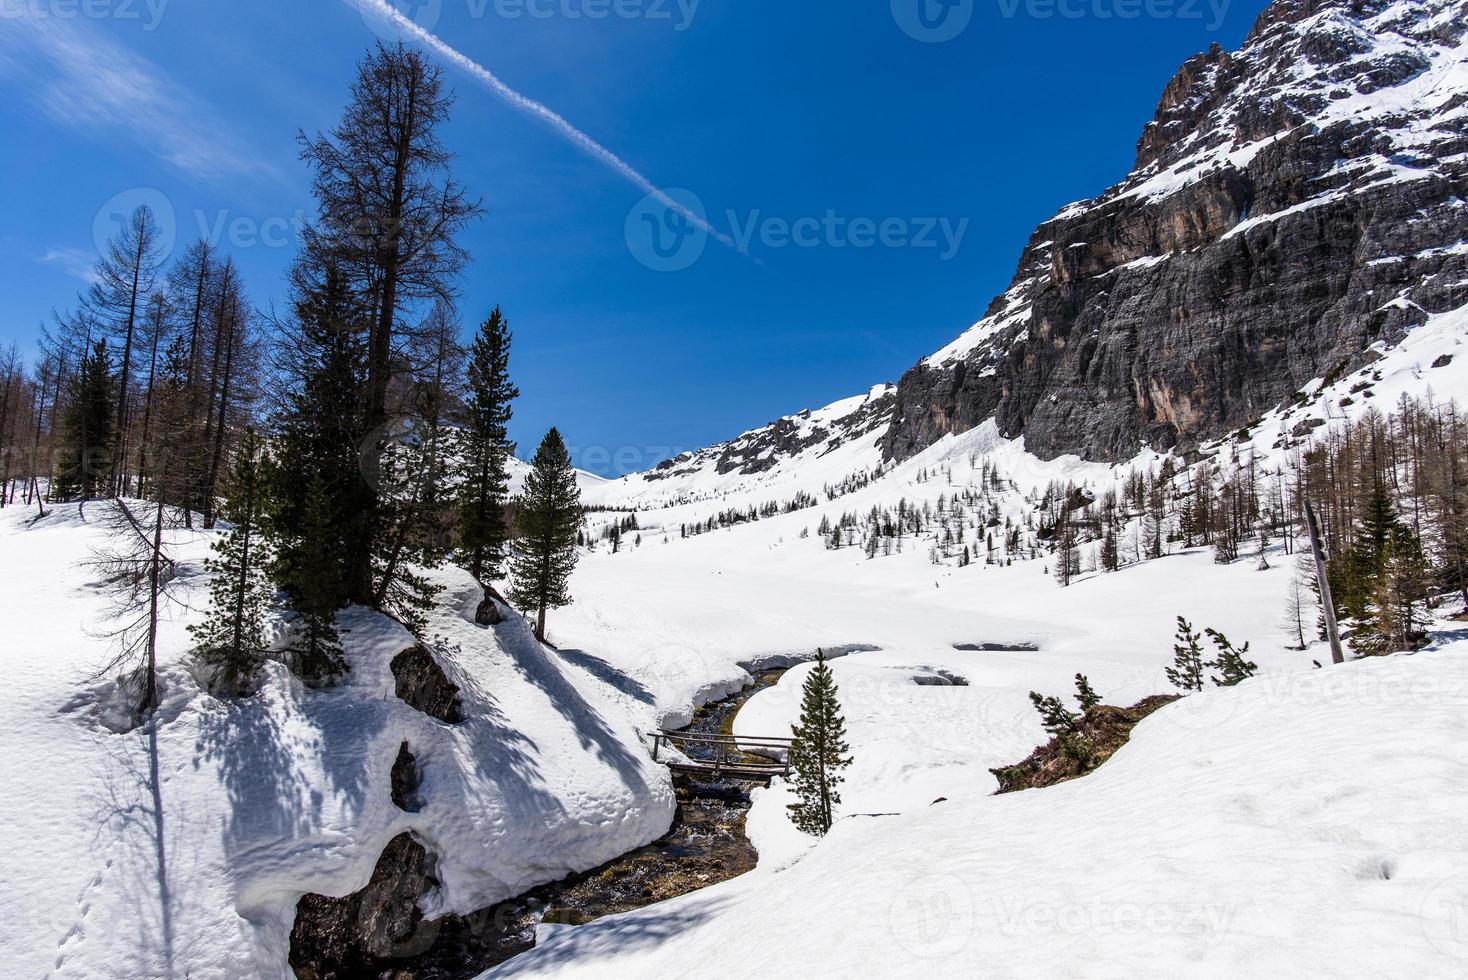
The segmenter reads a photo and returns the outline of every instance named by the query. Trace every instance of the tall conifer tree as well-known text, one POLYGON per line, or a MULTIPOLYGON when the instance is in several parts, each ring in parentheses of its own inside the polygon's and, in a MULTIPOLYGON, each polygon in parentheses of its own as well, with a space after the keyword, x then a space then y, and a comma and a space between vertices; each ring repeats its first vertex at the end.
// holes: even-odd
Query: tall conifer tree
POLYGON ((839 786, 843 780, 842 771, 851 763, 843 718, 838 700, 838 690, 823 650, 818 652, 816 664, 804 683, 801 714, 798 724, 793 727, 793 743, 790 750, 790 763, 793 771, 792 788, 799 800, 788 806, 794 825, 803 832, 817 836, 826 834, 833 824, 835 807, 840 803, 839 786))
POLYGON ((512 412, 511 402, 520 394, 509 378, 508 363, 512 335, 498 305, 481 327, 471 347, 468 368, 468 417, 462 433, 459 492, 459 548, 462 564, 483 584, 502 577, 508 532, 504 511, 508 495, 507 463, 515 447, 508 439, 507 428, 512 412))
POLYGON ((84 350, 71 382, 70 399, 63 417, 64 452, 52 487, 52 499, 63 500, 76 498, 89 499, 97 496, 111 472, 111 460, 114 449, 113 398, 115 386, 105 338, 95 342, 89 351, 84 350))
POLYGON ((349 669, 336 626, 336 615, 342 604, 344 558, 333 520, 333 508, 322 481, 318 477, 311 480, 305 494, 289 583, 293 607, 297 613, 296 629, 286 650, 293 672, 309 685, 324 687, 349 669))
POLYGON ((576 475, 563 439, 557 429, 552 428, 538 447, 517 508, 518 537, 511 563, 514 580, 510 598, 524 609, 537 611, 536 636, 544 642, 547 609, 570 605, 569 578, 576 565, 576 540, 583 521, 576 475))

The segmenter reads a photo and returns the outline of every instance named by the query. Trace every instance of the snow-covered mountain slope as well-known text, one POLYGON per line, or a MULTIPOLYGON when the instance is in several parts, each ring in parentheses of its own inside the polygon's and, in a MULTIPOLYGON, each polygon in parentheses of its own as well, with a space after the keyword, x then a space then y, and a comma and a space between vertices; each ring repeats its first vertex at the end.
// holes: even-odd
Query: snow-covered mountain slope
POLYGON ((1069 454, 1120 463, 1147 449, 1187 451, 1250 424, 1322 380, 1355 372, 1431 318, 1468 307, 1468 0, 1277 0, 1263 12, 1238 52, 1214 48, 1187 61, 1164 89, 1154 120, 1143 130, 1133 171, 1094 198, 1070 204, 1037 228, 1023 249, 1013 281, 975 325, 910 370, 881 399, 843 402, 811 415, 820 426, 795 416, 600 490, 598 501, 646 507, 730 496, 773 499, 792 482, 781 477, 820 466, 824 482, 912 457, 943 438, 994 422, 998 431, 1045 459, 1069 454))
POLYGON ((1261 15, 1239 52, 1215 48, 1188 61, 1169 84, 1140 141, 1135 170, 1098 197, 1067 206, 1035 231, 1021 256, 1014 281, 973 328, 903 376, 885 451, 898 459, 992 417, 1006 436, 1024 436, 1031 450, 1045 457, 1074 452, 1093 459, 1124 460, 1143 447, 1188 449, 1250 422, 1314 379, 1359 367, 1372 344, 1397 342, 1428 317, 1468 304, 1468 208, 1463 199, 1468 172, 1468 5, 1461 0, 1276 0, 1261 15))
MULTIPOLYGON (((846 789, 844 813, 911 812, 964 788, 994 787, 987 768, 1014 762, 1044 738, 1026 695, 1032 690, 1066 693, 1076 672, 1083 672, 1115 704, 1173 690, 1165 674, 1177 615, 1246 643, 1265 676, 1310 672, 1329 656, 1318 647, 1298 653, 1286 622, 1294 559, 1277 543, 1258 557, 1218 565, 1209 549, 1184 549, 1159 560, 1135 562, 1143 545, 1135 521, 1119 537, 1125 567, 1114 575, 1090 571, 1064 590, 1054 579, 1052 550, 1026 527, 1047 487, 1074 483, 1095 498, 1123 489, 1134 471, 1156 472, 1162 457, 1147 451, 1122 464, 1089 463, 1074 456, 1043 460, 989 423, 949 437, 843 494, 824 494, 830 475, 794 468, 775 485, 748 476, 716 498, 638 510, 639 539, 585 553, 573 583, 577 603, 553 617, 552 635, 658 692, 670 720, 681 719, 708 690, 698 679, 725 685, 745 666, 811 656, 818 647, 849 653, 837 663, 858 760, 846 789), (901 507, 928 512, 933 530, 894 543, 890 553, 864 551, 859 540, 835 551, 819 529, 901 507), (686 528, 720 510, 746 508, 796 491, 811 494, 810 505, 684 537, 686 528), (955 646, 1031 644, 1033 650, 964 651, 955 646), (918 678, 963 678, 967 686, 919 686, 918 678), (1015 548, 1003 542, 1006 521, 1019 533, 1015 548), (963 545, 972 548, 971 564, 954 557, 963 545), (945 548, 944 530, 958 535, 945 548)), ((1273 472, 1330 429, 1373 409, 1390 412, 1401 396, 1447 398, 1468 396, 1468 310, 1433 316, 1396 345, 1381 344, 1368 368, 1308 388, 1245 431, 1205 446, 1201 466, 1255 465, 1261 473, 1273 472)), ((789 729, 803 671, 799 667, 743 708, 735 729, 749 735, 779 735, 789 729)), ((757 807, 752 823, 763 858, 779 865, 791 851, 790 827, 777 807, 757 807)), ((841 466, 869 463, 876 448, 868 442, 841 466)), ((1082 544, 1084 567, 1095 568, 1099 540, 1082 544)))
POLYGON ((767 868, 683 898, 553 935, 548 943, 488 974, 494 977, 651 977, 683 973, 689 963, 716 963, 727 977, 953 976, 1254 977, 1457 976, 1468 958, 1462 915, 1468 896, 1468 841, 1460 819, 1468 807, 1463 748, 1468 731, 1468 643, 1454 633, 1430 651, 1251 681, 1167 706, 1138 726, 1130 743, 1096 773, 1066 785, 997 797, 984 795, 987 786, 952 787, 946 801, 900 815, 851 816, 793 867, 767 868))
POLYGON ((0 823, 7 835, 0 861, 0 972, 12 977, 288 977, 287 944, 297 901, 305 891, 341 896, 365 886, 381 851, 394 836, 409 831, 430 851, 439 887, 422 902, 429 915, 476 910, 573 871, 588 869, 662 834, 673 813, 668 771, 652 763, 634 729, 647 721, 623 710, 622 693, 542 648, 518 619, 489 632, 471 624, 479 589, 462 572, 444 572, 448 592, 428 628, 434 654, 459 692, 465 720, 451 726, 414 709, 397 697, 390 661, 416 643, 399 625, 375 614, 348 610, 342 621, 352 671, 341 685, 320 692, 304 688, 273 662, 257 695, 228 703, 203 693, 188 666, 186 625, 201 613, 208 533, 176 534, 187 609, 174 609, 164 626, 160 654, 164 698, 156 727, 119 735, 102 724, 113 681, 88 679, 108 658, 106 599, 88 562, 104 533, 98 522, 107 504, 60 507, 36 525, 18 507, 0 514, 0 551, 6 584, 0 595, 11 679, 0 713, 4 751, 0 753, 0 823), (423 808, 410 814, 393 805, 390 773, 404 742, 418 761, 423 808))
MULTIPOLYGON (((512 496, 520 494, 523 490, 525 479, 531 471, 531 464, 527 461, 513 456, 507 461, 508 493, 512 496)), ((577 483, 586 497, 593 497, 600 493, 603 485, 608 482, 605 478, 583 470, 576 470, 577 483)))
POLYGON ((583 488, 583 503, 632 509, 656 509, 729 500, 767 499, 840 482, 880 465, 880 438, 891 418, 894 388, 889 385, 878 385, 864 395, 841 400, 825 407, 788 416, 725 443, 670 459, 647 471, 583 488))

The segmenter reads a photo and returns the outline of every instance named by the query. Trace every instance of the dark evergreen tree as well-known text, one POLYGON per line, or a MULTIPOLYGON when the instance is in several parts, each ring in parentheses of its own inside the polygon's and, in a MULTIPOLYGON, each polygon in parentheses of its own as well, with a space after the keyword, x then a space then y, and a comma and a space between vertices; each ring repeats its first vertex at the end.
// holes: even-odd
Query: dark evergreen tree
POLYGON ((1419 540, 1409 527, 1400 524, 1394 528, 1381 557, 1381 567, 1367 601, 1359 636, 1353 640, 1353 646, 1363 654, 1380 654, 1416 648, 1424 638, 1425 618, 1418 610, 1432 590, 1430 572, 1419 540))
POLYGON ((334 268, 319 269, 304 261, 293 271, 294 316, 281 332, 280 368, 290 378, 271 451, 269 522, 276 549, 272 573, 296 606, 306 590, 313 591, 318 609, 325 602, 333 613, 356 595, 353 581, 370 580, 371 568, 351 564, 361 553, 354 546, 356 537, 366 534, 373 514, 359 456, 363 440, 361 394, 364 381, 365 349, 361 325, 362 309, 334 268), (316 487, 320 513, 307 514, 307 503, 316 487), (339 563, 323 575, 325 562, 339 563))
POLYGON ((515 510, 519 533, 511 560, 513 583, 510 599, 524 609, 537 611, 536 636, 544 642, 547 609, 570 605, 569 579, 576 563, 575 543, 583 520, 579 499, 579 486, 564 442, 557 429, 552 428, 539 446, 515 510))
POLYGON ((1180 615, 1177 620, 1178 627, 1176 637, 1173 666, 1166 669, 1168 680, 1185 693, 1190 693, 1203 690, 1205 665, 1200 640, 1202 635, 1193 632, 1191 625, 1180 615))
POLYGON ((1340 581, 1331 581, 1335 600, 1352 618, 1368 618, 1373 597, 1377 593, 1393 542, 1404 528, 1383 480, 1377 479, 1367 500, 1349 549, 1336 564, 1336 574, 1340 581))
MULTIPOLYGON (((456 278, 467 257, 455 238, 482 209, 449 175, 451 156, 438 135, 448 118, 454 98, 444 88, 442 73, 419 49, 402 44, 375 47, 360 64, 348 104, 338 125, 328 134, 300 138, 303 157, 311 168, 319 218, 303 234, 309 264, 337 270, 363 308, 365 375, 353 410, 360 418, 365 441, 358 446, 369 456, 381 456, 393 435, 394 419, 402 414, 393 403, 401 361, 404 319, 416 303, 442 303, 452 298, 456 278)), ((377 513, 382 502, 376 485, 367 485, 365 500, 353 494, 347 514, 360 515, 362 521, 343 537, 349 549, 347 587, 354 602, 378 606, 394 584, 391 578, 374 578, 374 564, 381 572, 383 554, 394 546, 382 541, 395 533, 394 516, 377 513)), ((325 472, 334 507, 343 503, 325 472)))
POLYGON ((286 649, 290 666, 296 675, 311 686, 325 686, 348 670, 336 623, 336 615, 342 604, 342 574, 345 559, 332 505, 322 481, 316 477, 308 484, 301 508, 301 524, 294 543, 295 553, 289 569, 291 578, 283 584, 290 593, 293 607, 297 615, 293 635, 286 649))
POLYGON ((1078 673, 1075 678, 1078 701, 1083 713, 1087 713, 1100 704, 1102 699, 1091 686, 1087 677, 1078 673))
POLYGON ((260 524, 264 499, 263 443, 253 429, 247 429, 238 449, 231 477, 226 486, 222 515, 230 528, 216 540, 207 566, 211 576, 211 602, 207 620, 191 629, 197 643, 196 656, 210 674, 212 690, 226 697, 241 696, 251 691, 267 652, 266 622, 273 593, 264 573, 267 554, 260 524))
POLYGON ((1052 696, 1043 696, 1033 690, 1029 695, 1030 700, 1041 717, 1043 727, 1052 737, 1063 740, 1077 734, 1081 716, 1069 710, 1060 698, 1052 696))
POLYGON ((1208 628, 1204 631, 1215 645, 1218 651, 1215 658, 1206 665, 1222 674, 1212 679, 1215 686, 1230 687, 1254 675, 1258 666, 1246 659, 1249 649, 1247 641, 1241 648, 1236 650, 1226 636, 1214 629, 1208 628))
POLYGON ((420 631, 440 589, 423 571, 438 566, 452 552, 455 530, 452 495, 444 482, 451 455, 448 413, 458 402, 457 380, 461 372, 462 348, 457 344, 458 321, 448 304, 437 304, 423 327, 406 347, 407 363, 396 431, 391 438, 372 440, 363 462, 377 495, 380 530, 372 556, 374 584, 373 607, 395 614, 411 631, 420 631))
POLYGON ((1100 563, 1103 571, 1111 572, 1119 570, 1119 550, 1114 526, 1108 525, 1100 551, 1100 563))
POLYGON ((1052 737, 1063 754, 1073 760, 1081 771, 1089 770, 1094 763, 1095 751, 1093 740, 1082 727, 1084 713, 1099 704, 1100 699, 1091 688, 1087 679, 1079 673, 1076 677, 1077 691, 1083 714, 1078 714, 1068 709, 1059 697, 1043 696, 1036 692, 1030 692, 1029 697, 1040 716, 1045 729, 1052 737))
POLYGON ((840 803, 839 786, 844 780, 842 773, 852 762, 833 675, 822 649, 804 684, 800 720, 792 729, 793 740, 789 760, 792 771, 791 787, 799 801, 788 806, 794 825, 804 833, 820 837, 828 832, 833 824, 835 807, 840 803))
POLYGON ((71 397, 63 418, 63 443, 51 491, 54 500, 92 499, 104 488, 111 471, 111 460, 114 449, 113 402, 115 386, 105 339, 99 339, 89 350, 83 352, 72 379, 70 390, 71 397))
POLYGON ((518 389, 511 383, 508 370, 511 333, 498 305, 480 328, 469 355, 467 419, 462 431, 458 496, 459 520, 458 535, 460 560, 475 578, 484 584, 502 577, 509 534, 504 510, 508 501, 508 461, 515 449, 508 437, 507 428, 518 389))

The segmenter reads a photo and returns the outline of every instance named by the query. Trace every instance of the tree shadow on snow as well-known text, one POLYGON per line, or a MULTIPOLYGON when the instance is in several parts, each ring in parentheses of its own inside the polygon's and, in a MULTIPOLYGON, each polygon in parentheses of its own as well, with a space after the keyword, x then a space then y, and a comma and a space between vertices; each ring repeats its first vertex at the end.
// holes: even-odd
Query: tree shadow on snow
POLYGON ((342 806, 349 812, 361 812, 369 786, 368 749, 375 727, 364 719, 337 719, 335 715, 352 709, 343 699, 317 698, 289 683, 279 690, 279 702, 267 702, 267 693, 239 700, 213 700, 206 702, 200 714, 195 766, 214 762, 226 794, 224 845, 230 859, 281 841, 299 841, 321 831, 325 789, 343 795, 342 806), (302 772, 301 760, 318 760, 326 785, 313 785, 313 772, 302 772), (314 698, 309 711, 299 698, 314 698))
MULTIPOLYGON (((116 888, 136 930, 136 938, 128 943, 133 964, 108 964, 108 969, 128 969, 139 975, 173 978, 178 955, 173 914, 182 898, 170 873, 169 857, 177 855, 179 842, 184 838, 171 818, 166 815, 157 735, 158 721, 155 717, 138 736, 104 743, 110 747, 99 790, 95 792, 97 834, 92 853, 109 857, 88 888, 116 888)), ((93 902, 85 892, 80 901, 84 912, 93 902)))
POLYGON ((631 913, 607 917, 558 935, 553 942, 519 958, 507 961, 495 970, 495 977, 511 977, 527 973, 538 975, 552 974, 558 966, 574 964, 583 966, 592 961, 604 962, 610 976, 615 970, 615 957, 658 946, 698 925, 712 920, 731 904, 726 898, 684 904, 676 910, 666 910, 659 904, 631 913))
MULTIPOLYGON (((507 814, 516 825, 526 822, 537 824, 555 816, 564 816, 567 811, 559 797, 547 789, 536 760, 540 753, 539 745, 533 738, 511 725, 487 692, 478 691, 472 717, 461 727, 470 730, 472 758, 477 778, 497 786, 507 814)), ((462 802, 443 801, 445 806, 462 808, 474 805, 476 793, 470 781, 460 779, 458 787, 462 802)))
POLYGON ((559 651, 560 657, 583 670, 617 690, 645 704, 654 705, 654 695, 640 682, 602 659, 580 650, 564 649, 559 651))
POLYGON ((518 670, 547 696, 551 703, 572 725, 584 749, 594 751, 598 758, 613 768, 628 787, 639 793, 646 792, 647 786, 642 774, 643 758, 629 750, 594 707, 589 704, 539 645, 513 644, 509 649, 518 670))

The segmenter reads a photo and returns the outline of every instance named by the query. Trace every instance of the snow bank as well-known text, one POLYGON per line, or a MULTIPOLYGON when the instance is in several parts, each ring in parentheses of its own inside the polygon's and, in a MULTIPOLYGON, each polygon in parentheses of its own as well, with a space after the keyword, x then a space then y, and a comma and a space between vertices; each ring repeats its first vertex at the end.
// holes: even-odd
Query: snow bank
POLYGON ((1131 742, 1097 773, 1057 787, 992 798, 985 783, 903 816, 846 818, 799 862, 778 872, 766 869, 689 896, 557 934, 548 944, 502 966, 488 977, 637 977, 678 975, 692 962, 718 963, 721 976, 1161 976, 1460 976, 1468 957, 1462 917, 1468 895, 1467 810, 1468 640, 1455 639, 1430 652, 1253 679, 1235 689, 1206 692, 1161 710, 1138 726, 1131 742))
MULTIPOLYGON (((93 635, 106 602, 83 564, 101 539, 100 504, 64 508, 32 528, 17 510, 0 516, 0 550, 9 574, 0 598, 0 622, 7 627, 10 689, 0 708, 3 851, 0 870, 0 972, 7 976, 116 977, 284 977, 295 902, 307 890, 339 896, 362 888, 387 841, 412 830, 436 856, 440 889, 425 902, 427 913, 467 912, 611 858, 660 836, 672 819, 673 801, 667 770, 652 764, 611 686, 540 647, 520 621, 487 632, 468 621, 478 596, 466 575, 447 573, 445 602, 428 627, 434 653, 461 695, 465 722, 448 726, 398 700, 389 661, 415 641, 391 619, 356 610, 341 617, 352 671, 343 685, 322 692, 305 689, 275 664, 255 697, 227 703, 203 694, 185 666, 191 610, 165 622, 161 644, 165 702, 156 727, 118 736, 100 725, 87 676, 107 659, 106 641, 93 635), (404 741, 422 768, 422 812, 405 814, 390 801, 390 769, 404 741)), ((201 604, 207 533, 176 534, 189 601, 201 604)))

